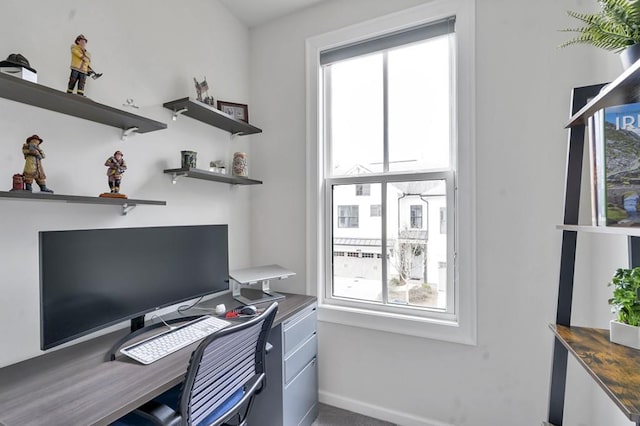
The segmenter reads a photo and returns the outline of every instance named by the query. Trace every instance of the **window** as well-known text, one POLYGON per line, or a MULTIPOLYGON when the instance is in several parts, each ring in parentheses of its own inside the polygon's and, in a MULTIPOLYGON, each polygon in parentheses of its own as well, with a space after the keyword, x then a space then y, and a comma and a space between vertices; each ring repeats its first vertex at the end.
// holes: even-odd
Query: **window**
POLYGON ((338 215, 337 219, 339 228, 358 228, 358 220, 359 206, 355 205, 348 205, 346 206, 338 206, 338 215))
POLYGON ((356 195, 359 196, 369 196, 370 194, 370 185, 366 184, 360 184, 356 185, 356 195))
POLYGON ((327 202, 338 207, 337 227, 331 231, 332 251, 343 248, 341 241, 346 238, 353 245, 364 245, 366 240, 376 240, 372 248, 381 253, 389 252, 386 262, 379 260, 373 269, 370 258, 358 257, 344 267, 332 266, 329 296, 337 301, 346 296, 350 301, 375 302, 401 310, 406 307, 444 312, 453 310, 447 303, 447 293, 453 291, 447 280, 447 269, 438 266, 451 264, 453 253, 445 234, 431 237, 423 230, 423 199, 444 206, 452 202, 454 173, 450 154, 455 143, 451 129, 455 118, 451 113, 453 91, 451 45, 454 34, 454 18, 448 18, 389 36, 389 44, 379 38, 321 53, 320 57, 325 90, 322 105, 325 112, 324 143, 328 153, 326 184, 329 191, 327 202), (380 200, 380 215, 383 223, 358 223, 358 205, 343 205, 351 200, 347 188, 352 188, 356 197, 366 195, 380 200), (336 228, 357 228, 348 234, 336 228), (361 292, 355 292, 356 283, 361 292))
POLYGON ((423 227, 422 224, 422 205, 411 205, 410 208, 410 227, 413 229, 420 229, 423 227))
POLYGON ((473 179, 475 151, 471 143, 473 120, 473 5, 469 2, 436 0, 401 13, 307 40, 307 58, 309 113, 308 213, 310 254, 307 266, 311 276, 317 276, 321 320, 466 343, 475 343, 475 249, 473 179), (359 220, 357 228, 345 226, 356 215, 352 208, 369 205, 370 215, 359 220), (347 257, 335 260, 335 252, 347 252, 347 257), (350 253, 361 253, 358 257, 348 258, 350 253), (367 204, 358 199, 366 194, 367 204), (394 30, 385 33, 385 25, 394 30))

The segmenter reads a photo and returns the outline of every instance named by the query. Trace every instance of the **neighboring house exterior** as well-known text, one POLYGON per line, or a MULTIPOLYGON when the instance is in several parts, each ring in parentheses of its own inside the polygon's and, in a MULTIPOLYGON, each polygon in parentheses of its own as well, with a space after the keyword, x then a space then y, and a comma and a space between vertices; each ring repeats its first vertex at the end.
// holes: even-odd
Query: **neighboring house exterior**
MULTIPOLYGON (((399 250, 413 248, 406 267, 409 279, 429 283, 436 289, 446 289, 446 203, 443 186, 440 182, 401 182, 389 184, 387 194, 389 210, 387 214, 389 221, 387 225, 389 264, 388 277, 398 279, 401 260, 399 250), (391 206, 398 206, 394 210, 391 206)), ((381 279, 382 257, 381 224, 381 184, 354 184, 334 187, 333 235, 334 241, 333 266, 335 276, 377 280, 381 279)), ((371 173, 371 171, 361 166, 356 166, 350 174, 371 173)))

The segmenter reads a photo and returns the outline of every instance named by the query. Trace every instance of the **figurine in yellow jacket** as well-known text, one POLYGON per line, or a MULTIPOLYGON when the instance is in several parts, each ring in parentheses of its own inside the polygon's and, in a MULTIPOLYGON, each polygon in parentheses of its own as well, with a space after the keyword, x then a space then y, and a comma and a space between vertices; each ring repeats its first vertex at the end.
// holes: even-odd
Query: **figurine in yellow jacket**
POLYGON ((76 38, 74 43, 71 47, 71 72, 68 84, 67 93, 73 93, 73 92, 77 83, 77 89, 76 93, 79 95, 84 96, 84 91, 86 79, 88 75, 95 79, 99 78, 103 74, 99 73, 95 73, 91 67, 91 56, 86 48, 87 40, 84 35, 80 34, 76 38))

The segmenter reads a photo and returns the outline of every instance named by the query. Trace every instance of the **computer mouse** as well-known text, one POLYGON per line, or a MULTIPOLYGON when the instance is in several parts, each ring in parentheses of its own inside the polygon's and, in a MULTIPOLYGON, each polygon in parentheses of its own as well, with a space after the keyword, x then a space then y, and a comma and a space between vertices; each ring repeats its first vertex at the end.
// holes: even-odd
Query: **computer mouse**
POLYGON ((255 306, 251 305, 247 305, 240 308, 238 312, 241 315, 257 315, 257 309, 255 306))

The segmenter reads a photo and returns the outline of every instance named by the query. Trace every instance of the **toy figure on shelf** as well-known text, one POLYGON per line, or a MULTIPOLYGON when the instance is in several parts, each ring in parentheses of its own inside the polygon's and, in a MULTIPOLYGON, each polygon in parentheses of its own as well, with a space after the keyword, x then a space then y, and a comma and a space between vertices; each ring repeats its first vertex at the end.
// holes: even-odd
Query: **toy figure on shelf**
POLYGON ((212 96, 208 96, 208 84, 205 77, 203 81, 199 83, 195 77, 194 80, 195 85, 197 94, 197 100, 206 104, 210 105, 214 105, 214 100, 212 96))
POLYGON ((71 71, 67 89, 67 93, 73 93, 74 89, 77 83, 77 89, 76 93, 81 96, 84 96, 84 92, 86 77, 90 76, 94 79, 101 77, 103 73, 96 73, 91 67, 91 58, 90 54, 86 49, 87 40, 84 35, 80 34, 76 38, 74 43, 71 47, 71 71))
POLYGON ((32 184, 34 179, 40 188, 41 192, 53 193, 53 191, 47 187, 45 182, 46 176, 42 165, 42 161, 45 157, 45 153, 39 146, 44 142, 39 136, 34 134, 26 139, 26 142, 22 145, 22 150, 25 160, 23 175, 26 190, 32 191, 32 184))
POLYGON ((100 195, 102 197, 127 198, 127 196, 119 193, 122 175, 126 171, 127 167, 122 152, 118 150, 110 157, 106 160, 105 165, 107 168, 108 184, 110 189, 110 193, 104 193, 100 195))

